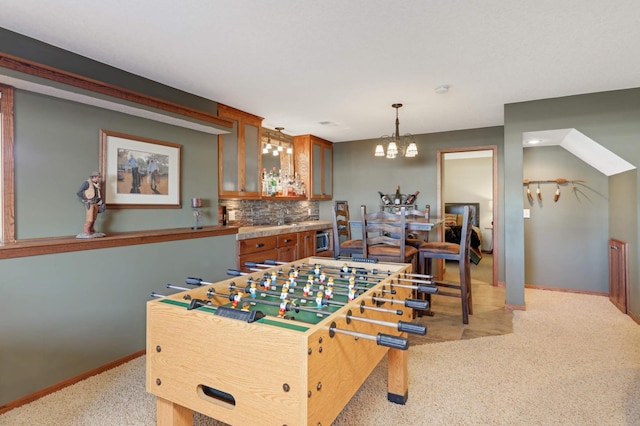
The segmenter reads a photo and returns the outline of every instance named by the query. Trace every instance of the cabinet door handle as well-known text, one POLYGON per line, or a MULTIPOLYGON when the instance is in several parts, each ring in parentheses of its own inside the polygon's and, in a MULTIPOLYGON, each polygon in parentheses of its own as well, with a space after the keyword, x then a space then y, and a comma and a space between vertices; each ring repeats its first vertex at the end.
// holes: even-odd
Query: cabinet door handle
POLYGON ((284 242, 287 243, 293 240, 289 239, 284 239, 284 242))
POLYGON ((614 246, 610 246, 611 249, 614 250, 618 250, 618 247, 614 246))
POLYGON ((262 243, 258 243, 254 246, 257 248, 260 248, 264 246, 264 244, 262 243))

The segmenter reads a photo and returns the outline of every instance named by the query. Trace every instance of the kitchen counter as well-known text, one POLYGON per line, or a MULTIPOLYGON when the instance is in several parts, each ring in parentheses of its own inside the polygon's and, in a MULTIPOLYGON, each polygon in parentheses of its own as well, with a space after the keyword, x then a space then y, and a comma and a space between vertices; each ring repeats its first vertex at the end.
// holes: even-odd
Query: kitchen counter
POLYGON ((288 233, 293 233, 316 230, 323 230, 332 229, 333 226, 331 221, 323 220, 319 220, 317 221, 313 221, 301 222, 275 226, 273 225, 249 226, 238 228, 237 240, 241 240, 253 238, 278 235, 288 233))

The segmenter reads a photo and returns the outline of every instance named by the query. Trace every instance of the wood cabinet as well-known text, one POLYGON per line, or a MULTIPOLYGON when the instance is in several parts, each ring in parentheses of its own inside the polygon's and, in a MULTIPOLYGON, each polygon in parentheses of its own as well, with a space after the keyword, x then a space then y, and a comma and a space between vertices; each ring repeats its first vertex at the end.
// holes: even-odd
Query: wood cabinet
POLYGON ((627 243, 614 239, 609 239, 609 297, 611 302, 624 313, 628 312, 629 293, 628 282, 628 270, 627 243))
POLYGON ((277 235, 277 260, 283 262, 291 262, 297 260, 297 244, 298 238, 296 233, 291 233, 287 234, 277 235))
POLYGON ((232 122, 233 126, 228 134, 218 135, 218 192, 220 198, 234 198, 259 199, 261 186, 260 171, 261 152, 260 145, 262 122, 262 118, 218 103, 218 115, 232 122))
POLYGON ((312 200, 332 200, 332 156, 333 154, 331 142, 312 135, 302 135, 294 137, 295 168, 305 182, 307 190, 308 198, 312 200))
POLYGON ((316 240, 316 231, 306 231, 304 232, 300 232, 297 234, 298 238, 298 259, 308 257, 315 256, 316 240))
POLYGON ((262 263, 266 260, 270 259, 271 260, 277 259, 277 238, 274 236, 270 236, 266 237, 261 237, 242 240, 237 241, 237 268, 245 272, 249 272, 247 267, 245 265, 246 262, 253 262, 262 263))
POLYGON ((244 263, 251 262, 264 263, 265 260, 275 260, 283 262, 291 262, 298 259, 298 237, 297 232, 277 235, 253 238, 237 241, 237 268, 245 272, 249 272, 244 263))

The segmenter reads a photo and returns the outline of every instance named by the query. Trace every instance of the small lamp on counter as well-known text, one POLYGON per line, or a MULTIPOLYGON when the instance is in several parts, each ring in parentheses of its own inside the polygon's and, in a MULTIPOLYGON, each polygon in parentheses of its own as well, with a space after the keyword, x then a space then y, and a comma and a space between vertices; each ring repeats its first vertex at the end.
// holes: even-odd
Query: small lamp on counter
POLYGON ((202 199, 200 198, 192 198, 191 201, 191 205, 193 212, 193 213, 195 220, 195 225, 191 228, 195 230, 203 228, 200 224, 201 212, 200 210, 202 206, 202 199))

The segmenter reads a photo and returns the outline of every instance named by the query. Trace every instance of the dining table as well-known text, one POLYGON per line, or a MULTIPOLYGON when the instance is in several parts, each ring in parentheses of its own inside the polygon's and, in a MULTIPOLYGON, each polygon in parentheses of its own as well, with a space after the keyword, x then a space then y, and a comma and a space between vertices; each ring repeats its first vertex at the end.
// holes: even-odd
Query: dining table
MULTIPOLYGON (((444 223, 444 219, 437 219, 413 218, 407 217, 405 220, 407 231, 412 232, 410 231, 416 232, 425 233, 425 241, 428 241, 429 232, 434 229, 440 226, 444 223)), ((352 235, 361 235, 361 230, 362 224, 361 220, 349 220, 349 225, 351 229, 352 235)))

